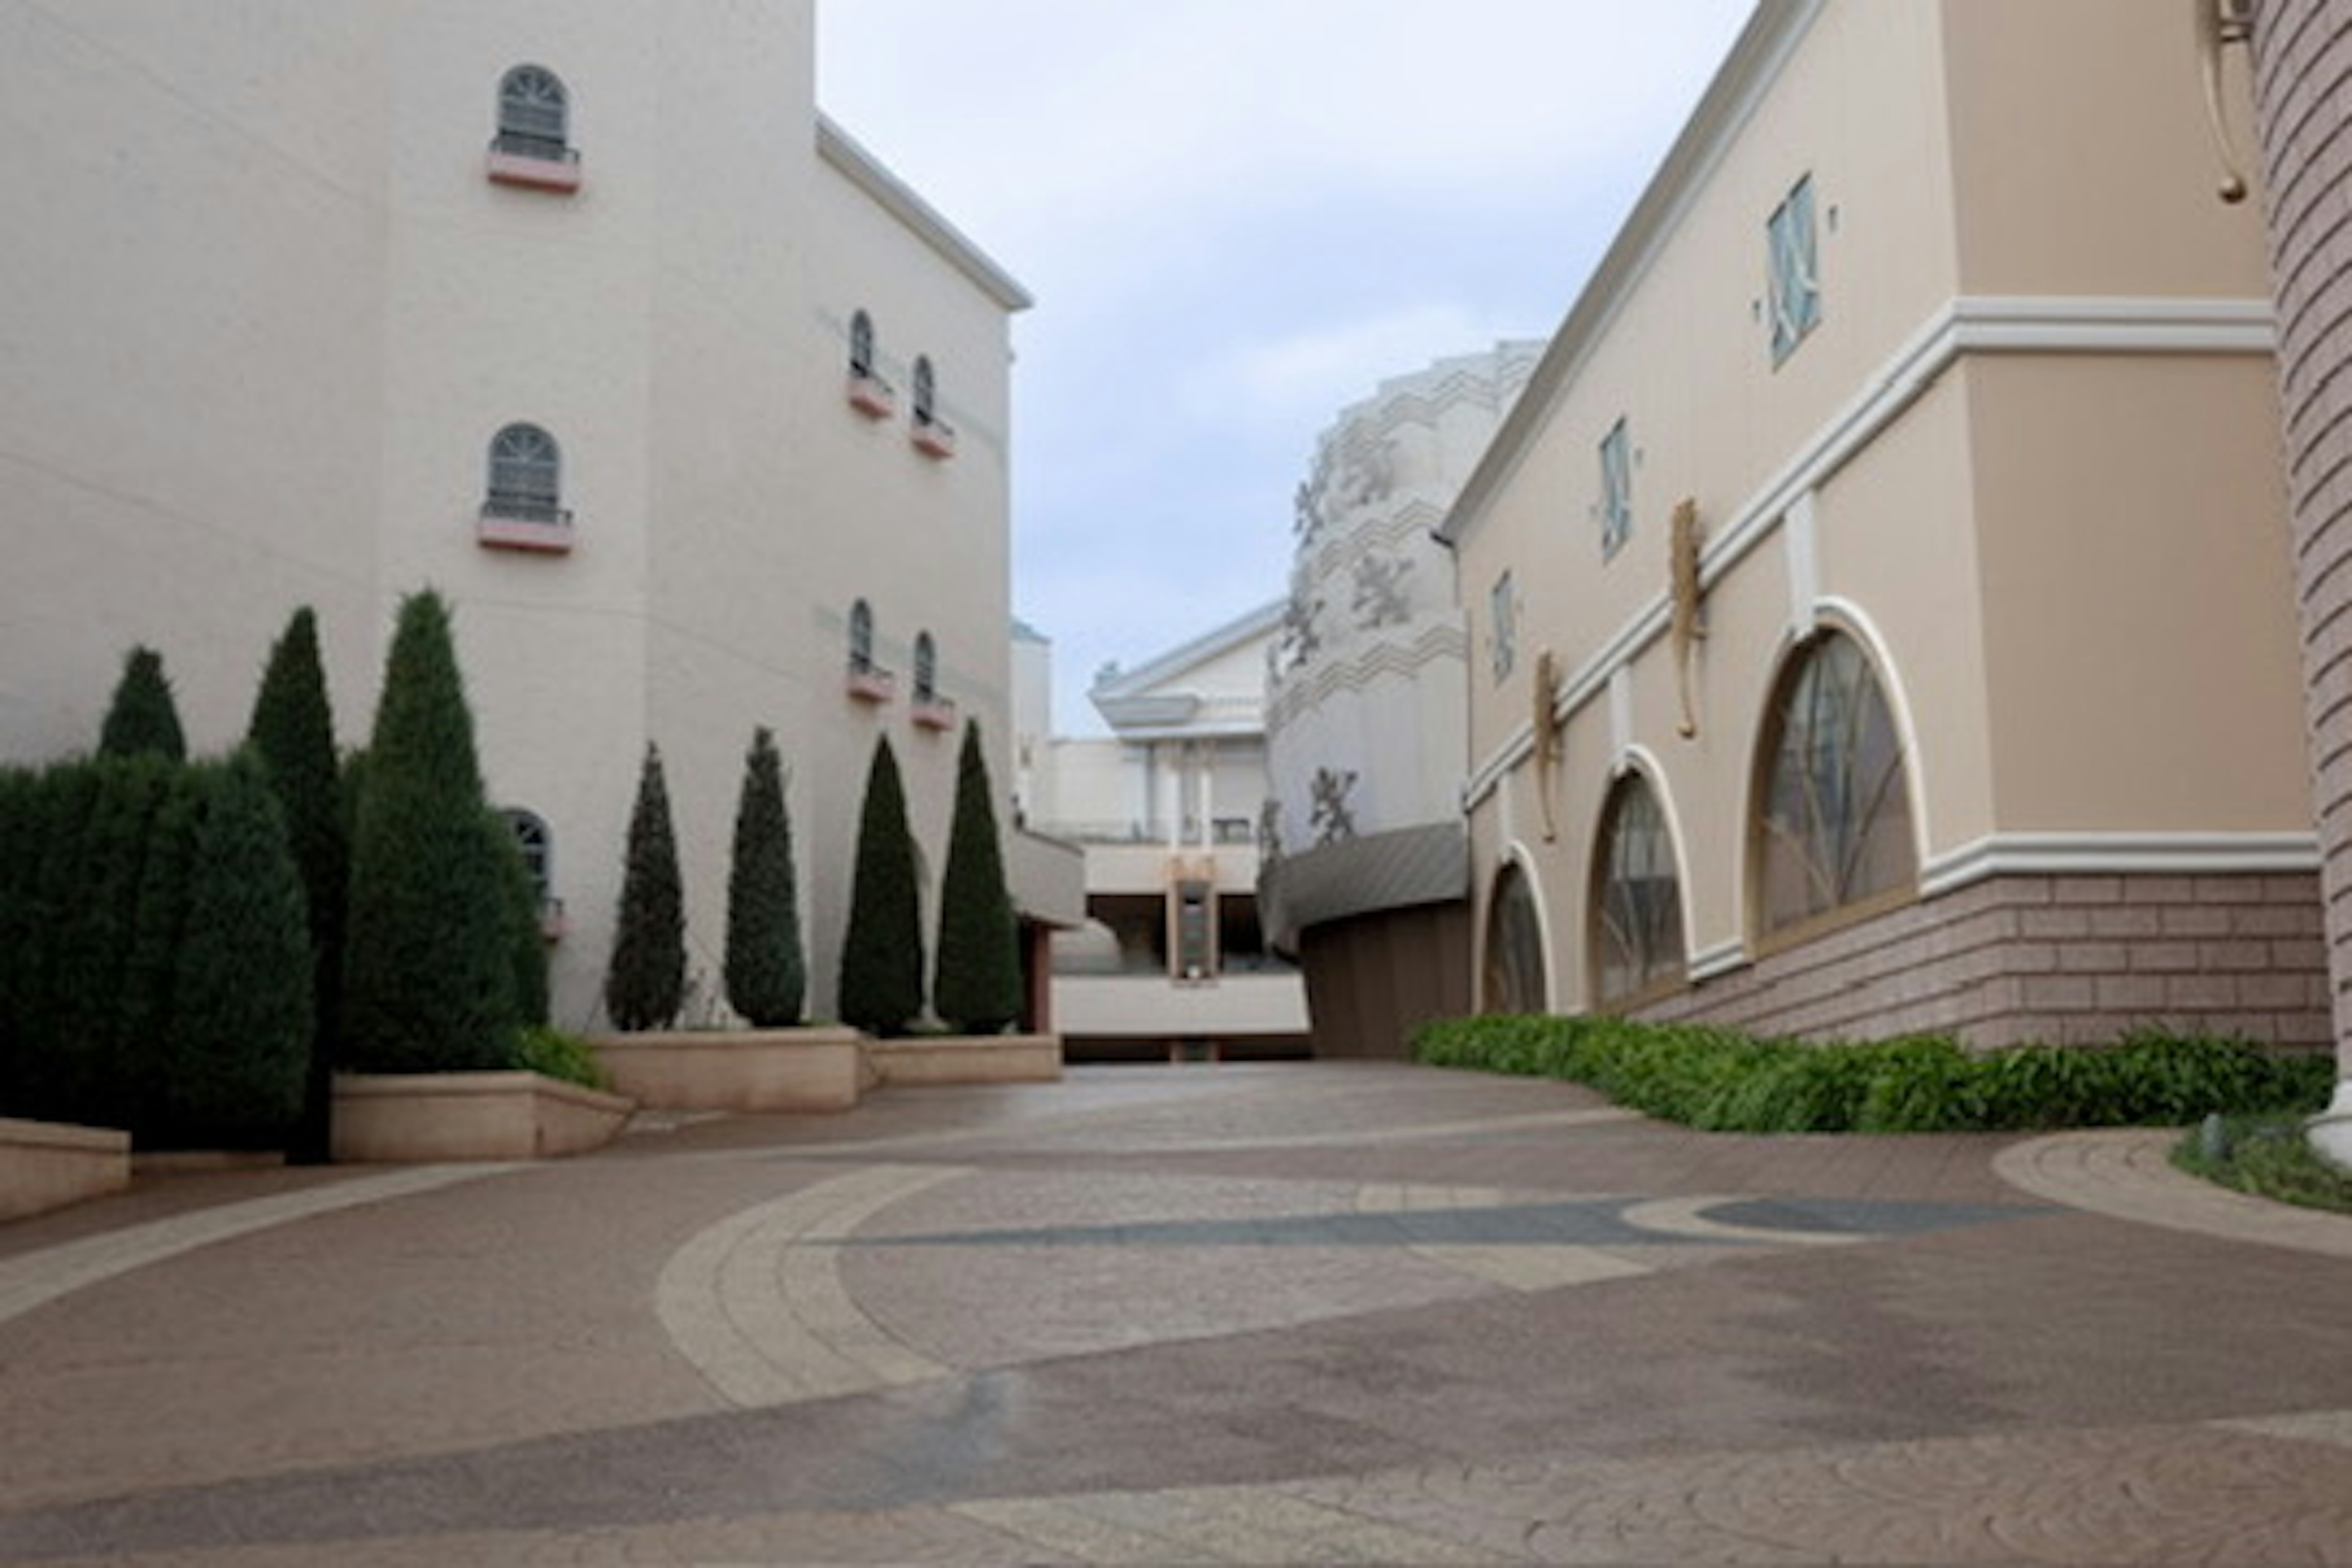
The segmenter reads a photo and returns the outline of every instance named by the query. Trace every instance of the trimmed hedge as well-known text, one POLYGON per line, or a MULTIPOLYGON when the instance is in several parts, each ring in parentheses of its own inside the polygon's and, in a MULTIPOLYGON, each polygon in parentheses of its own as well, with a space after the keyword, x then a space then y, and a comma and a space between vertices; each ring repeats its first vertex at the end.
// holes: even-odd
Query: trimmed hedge
POLYGON ((2007 1131, 2069 1127, 2188 1123, 2209 1114, 2324 1107, 2336 1081, 2332 1057, 2272 1054, 2242 1042, 2140 1033, 2107 1047, 2024 1047, 1976 1056, 1945 1036, 1853 1044, 1770 1039, 1711 1026, 1649 1024, 1607 1016, 1495 1016, 1433 1022, 1415 1032, 1414 1054, 1424 1064, 1578 1081, 1630 1108, 1702 1130, 1748 1132, 2007 1131))

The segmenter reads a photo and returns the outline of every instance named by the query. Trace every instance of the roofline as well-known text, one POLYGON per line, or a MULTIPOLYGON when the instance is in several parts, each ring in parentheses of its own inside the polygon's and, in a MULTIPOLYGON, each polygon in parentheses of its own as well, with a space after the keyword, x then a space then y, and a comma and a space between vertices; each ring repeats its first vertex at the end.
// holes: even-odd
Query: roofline
POLYGON ((866 149, 822 111, 817 118, 817 146, 821 156, 938 253, 1009 313, 1025 310, 1036 303, 1032 294, 866 149))
POLYGON ((1779 75, 1828 0, 1759 0, 1685 124, 1553 337, 1526 386, 1434 533, 1447 547, 1458 546, 1515 471, 1559 398, 1643 279, 1719 161, 1779 75))
POLYGON ((1123 671, 1113 679, 1096 684, 1088 694, 1098 704, 1105 699, 1117 700, 1122 691, 1149 685, 1171 673, 1229 649, 1279 625, 1288 606, 1288 598, 1281 597, 1271 601, 1150 660, 1133 671, 1123 671))

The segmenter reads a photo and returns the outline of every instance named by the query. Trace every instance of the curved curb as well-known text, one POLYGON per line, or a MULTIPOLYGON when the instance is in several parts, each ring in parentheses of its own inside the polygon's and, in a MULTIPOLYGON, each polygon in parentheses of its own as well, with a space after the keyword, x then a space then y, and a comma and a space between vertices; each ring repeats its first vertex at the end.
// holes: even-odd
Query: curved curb
POLYGON ((761 1408, 900 1386, 950 1375, 953 1370, 921 1355, 891 1335, 857 1306, 839 1275, 839 1245, 879 1211, 922 1190, 971 1174, 969 1168, 879 1165, 858 1169, 730 1216, 692 1237, 665 1265, 656 1286, 657 1313, 673 1343, 729 1403, 743 1408, 761 1408))
POLYGON ((2062 1205, 2161 1227, 2340 1258, 2352 1258, 2352 1217, 2276 1203, 2220 1187, 2180 1172, 2169 1163, 2169 1148, 2185 1134, 2178 1129, 2126 1129, 2066 1132, 2028 1141, 2001 1150, 1991 1162, 1994 1173, 2013 1186, 2062 1205))

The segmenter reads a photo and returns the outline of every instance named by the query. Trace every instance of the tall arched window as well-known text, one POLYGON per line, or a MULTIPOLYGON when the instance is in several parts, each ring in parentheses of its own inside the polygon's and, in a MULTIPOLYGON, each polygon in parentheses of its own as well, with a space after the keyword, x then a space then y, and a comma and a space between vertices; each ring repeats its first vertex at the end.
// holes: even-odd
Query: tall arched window
POLYGON ((1904 747, 1876 675, 1859 643, 1849 635, 1825 630, 1796 656, 1783 673, 1761 737, 1757 789, 1754 906, 1759 935, 1797 932, 1840 912, 1895 902, 1916 891, 1917 868, 1904 747))
POLYGON ((1591 935, 1593 982, 1598 1001, 1604 1006, 1634 1002, 1679 984, 1686 973, 1684 927, 1677 866, 1668 825, 1654 790, 1642 773, 1630 772, 1612 791, 1601 817, 1593 866, 1591 935))
POLYGON ((929 631, 919 633, 914 645, 912 657, 913 673, 913 698, 916 702, 931 702, 937 698, 937 652, 935 640, 929 631))
POLYGON ((542 427, 520 422, 505 426, 494 437, 489 450, 486 510, 496 516, 550 522, 569 521, 561 502, 561 456, 556 442, 542 427))
POLYGON ((937 422, 937 393, 935 371, 928 356, 918 356, 912 367, 911 411, 914 421, 920 426, 937 422))
POLYGON ((510 69, 501 79, 499 89, 497 145, 500 151, 562 162, 570 157, 568 128, 568 95, 562 82, 552 72, 535 65, 522 65, 510 69))
POLYGON ((1549 990, 1543 933, 1532 883, 1519 866, 1508 863, 1499 869, 1490 897, 1486 928, 1484 974, 1484 1010, 1490 1013, 1538 1013, 1548 1009, 1549 990))
POLYGON ((854 311, 849 329, 849 371, 854 376, 871 377, 875 371, 875 331, 871 317, 864 309, 854 311))
POLYGON ((853 673, 863 673, 874 669, 874 616, 868 602, 861 597, 853 604, 849 618, 848 639, 849 668, 853 673))

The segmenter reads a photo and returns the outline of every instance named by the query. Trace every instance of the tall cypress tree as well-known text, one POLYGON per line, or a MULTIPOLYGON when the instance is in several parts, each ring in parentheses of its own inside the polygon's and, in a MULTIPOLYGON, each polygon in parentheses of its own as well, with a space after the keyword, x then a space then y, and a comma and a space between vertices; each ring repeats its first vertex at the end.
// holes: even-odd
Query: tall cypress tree
POLYGON ((509 1068, 515 1059, 519 1025, 501 868, 482 830, 487 806, 446 607, 437 595, 424 590, 403 602, 353 816, 342 1015, 345 1064, 365 1071, 417 1072, 509 1068))
POLYGON ((683 1003, 686 969, 682 885, 664 773, 657 747, 647 744, 628 831, 625 875, 605 988, 605 1010, 617 1028, 627 1031, 662 1027, 675 1020, 683 1003))
POLYGON ((724 979, 730 1005, 756 1027, 784 1027, 800 1022, 804 1001, 806 971, 799 925, 793 845, 781 763, 771 730, 757 728, 747 757, 735 823, 730 866, 724 979))
POLYGON ((493 809, 485 815, 485 838, 502 867, 508 949, 512 968, 518 1017, 525 1027, 547 1024, 550 1016, 549 963, 541 920, 541 894, 509 817, 503 813, 493 809))
POLYGON ((1020 963, 1018 925, 1006 883, 991 788, 977 722, 968 721, 963 732, 949 847, 941 889, 934 1005, 940 1016, 962 1034, 999 1033, 1020 1019, 1024 998, 1020 963))
POLYGON ((267 1146, 278 1143, 302 1110, 311 1032, 310 939, 302 881, 266 766, 250 750, 242 750, 224 764, 207 766, 211 786, 195 837, 187 889, 186 922, 172 980, 169 1048, 150 1058, 152 1120, 142 1131, 164 1144, 267 1146))
POLYGON ((341 980, 342 942, 350 859, 331 715, 313 610, 299 608, 272 650, 248 726, 248 741, 266 763, 306 893, 311 959, 313 1025, 303 1117, 290 1152, 299 1162, 320 1163, 329 1158, 331 1080, 341 980))
POLYGON ((903 1034, 922 1008, 924 965, 917 868, 901 778, 887 736, 877 738, 863 802, 847 925, 841 960, 838 1005, 844 1022, 880 1037, 903 1034))
POLYGON ((160 654, 142 645, 129 654, 102 726, 98 750, 100 754, 121 756, 154 753, 177 762, 186 758, 184 737, 160 654))

